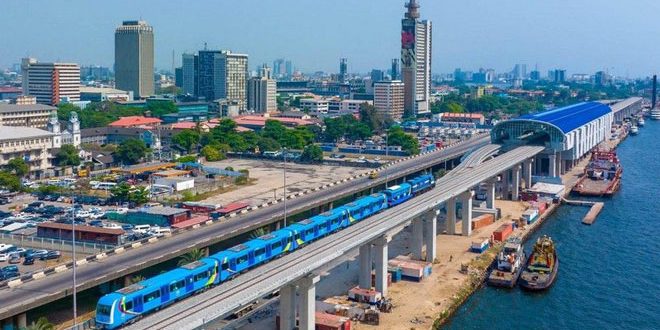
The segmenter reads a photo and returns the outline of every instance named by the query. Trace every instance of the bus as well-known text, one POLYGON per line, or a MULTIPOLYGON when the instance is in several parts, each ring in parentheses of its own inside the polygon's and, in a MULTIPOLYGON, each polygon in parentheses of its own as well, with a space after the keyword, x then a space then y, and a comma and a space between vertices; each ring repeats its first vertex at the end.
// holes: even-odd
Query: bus
POLYGON ((116 186, 117 184, 118 183, 110 182, 95 182, 91 187, 92 189, 97 190, 109 190, 116 186))

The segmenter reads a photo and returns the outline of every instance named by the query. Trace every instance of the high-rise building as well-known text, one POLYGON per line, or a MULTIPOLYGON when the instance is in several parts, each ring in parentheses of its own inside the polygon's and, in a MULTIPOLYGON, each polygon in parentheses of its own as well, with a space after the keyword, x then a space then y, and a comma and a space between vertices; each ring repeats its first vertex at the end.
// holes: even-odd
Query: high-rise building
POLYGON ((424 20, 420 20, 419 5, 416 0, 410 0, 406 5, 408 10, 402 22, 402 50, 401 54, 402 66, 402 75, 405 86, 405 112, 407 116, 430 113, 429 105, 431 85, 431 65, 432 43, 432 25, 430 21, 424 20))
POLYGON ((525 64, 516 64, 513 69, 512 72, 513 78, 516 79, 525 79, 527 75, 527 65, 525 64))
POLYGON ((399 59, 392 59, 392 62, 390 72, 391 80, 399 80, 400 64, 400 63, 399 59))
POLYGON ((261 68, 259 77, 250 78, 248 82, 248 110, 258 113, 269 113, 277 111, 277 99, 276 101, 277 88, 276 81, 272 79, 270 68, 264 66, 261 68))
POLYGON ((281 58, 277 59, 273 62, 272 73, 274 79, 289 79, 293 74, 294 69, 293 66, 292 61, 281 58))
POLYGON ((37 102, 42 104, 55 105, 59 104, 61 99, 67 99, 68 102, 73 102, 80 101, 80 68, 77 64, 71 63, 41 63, 32 58, 22 58, 23 94, 36 97, 37 102))
POLYGON ((338 79, 340 83, 342 83, 346 82, 348 65, 347 60, 346 58, 341 58, 340 61, 340 67, 338 79))
POLYGON ((146 21, 124 21, 122 25, 117 28, 115 34, 115 72, 116 88, 121 90, 132 91, 135 97, 142 98, 150 96, 154 94, 154 40, 153 27, 148 25, 146 21))
POLYGON ((248 55, 242 54, 234 54, 229 51, 199 50, 198 67, 198 88, 199 96, 205 97, 207 101, 214 101, 220 99, 225 99, 229 101, 235 101, 238 105, 241 112, 247 110, 247 91, 248 69, 248 55))
POLYGON ((565 78, 566 70, 558 69, 554 69, 556 70, 552 70, 549 72, 549 76, 550 80, 556 83, 561 83, 565 82, 565 78))
POLYGON ((530 79, 535 81, 539 81, 541 77, 540 71, 536 70, 534 70, 530 72, 530 79))
POLYGON ((184 94, 198 95, 197 87, 198 71, 198 55, 184 53, 182 56, 182 89, 184 94))
POLYGON ((183 84, 183 69, 182 67, 179 67, 175 68, 175 86, 181 88, 182 88, 183 84))
POLYGON ((385 76, 384 72, 381 70, 376 69, 372 69, 371 74, 370 73, 372 83, 373 83, 384 80, 385 76))
POLYGON ((399 121, 403 118, 404 112, 404 83, 399 80, 393 80, 389 81, 379 81, 374 84, 374 106, 377 112, 378 113, 391 119, 399 121))
POLYGON ((294 70, 293 66, 292 61, 288 60, 286 62, 285 60, 286 77, 289 78, 292 76, 293 76, 294 70))
POLYGON ((606 72, 602 71, 599 71, 595 73, 594 78, 594 84, 598 86, 602 86, 610 84, 612 79, 610 75, 606 72))

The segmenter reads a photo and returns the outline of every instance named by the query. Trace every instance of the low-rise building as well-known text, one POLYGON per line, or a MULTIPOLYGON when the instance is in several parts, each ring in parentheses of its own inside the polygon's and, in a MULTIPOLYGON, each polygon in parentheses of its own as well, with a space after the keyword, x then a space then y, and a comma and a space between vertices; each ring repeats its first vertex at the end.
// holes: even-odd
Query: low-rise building
MULTIPOLYGON (((112 245, 119 245, 123 243, 123 236, 126 232, 122 229, 104 228, 82 225, 76 225, 75 230, 75 237, 77 242, 84 242, 105 244, 112 245)), ((73 230, 72 225, 52 222, 45 222, 37 225, 37 237, 64 240, 72 240, 73 236, 73 230)))
POLYGON ((485 121, 484 115, 476 113, 439 113, 433 117, 438 121, 444 123, 466 123, 478 125, 484 125, 485 121))
POLYGON ((404 83, 400 81, 386 81, 376 82, 374 85, 374 105, 376 112, 393 120, 401 120, 403 116, 405 103, 404 100, 405 93, 404 92, 404 83))
POLYGON ((80 97, 81 101, 90 101, 94 102, 109 101, 129 101, 133 100, 133 91, 130 92, 112 88, 85 87, 80 87, 80 97))
POLYGON ((53 155, 54 143, 54 138, 56 134, 41 129, 30 127, 1 127, 0 132, 0 167, 6 165, 11 159, 18 158, 24 159, 28 165, 31 177, 40 178, 45 176, 47 170, 51 167, 53 155))
POLYGON ((300 100, 300 108, 307 112, 319 114, 327 114, 329 111, 329 100, 322 98, 304 98, 300 100))
POLYGON ((16 126, 37 128, 44 129, 46 128, 52 113, 57 111, 57 108, 48 105, 38 104, 21 105, 15 104, 0 104, 0 126, 16 126))

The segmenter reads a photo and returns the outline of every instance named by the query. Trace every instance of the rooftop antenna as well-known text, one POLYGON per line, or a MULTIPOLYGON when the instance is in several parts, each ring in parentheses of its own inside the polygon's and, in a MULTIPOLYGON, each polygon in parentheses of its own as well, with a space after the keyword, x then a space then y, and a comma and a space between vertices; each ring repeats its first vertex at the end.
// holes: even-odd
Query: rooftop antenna
POLYGON ((204 49, 206 52, 207 48, 207 42, 204 42, 204 49))

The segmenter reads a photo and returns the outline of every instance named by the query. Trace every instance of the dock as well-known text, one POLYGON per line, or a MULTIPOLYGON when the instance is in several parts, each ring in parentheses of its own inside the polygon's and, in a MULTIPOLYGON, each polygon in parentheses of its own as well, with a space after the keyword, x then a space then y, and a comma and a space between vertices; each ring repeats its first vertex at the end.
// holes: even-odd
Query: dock
POLYGON ((604 202, 598 202, 593 204, 591 208, 587 214, 583 219, 582 223, 588 225, 592 225, 595 221, 597 217, 602 210, 604 206, 604 202))

